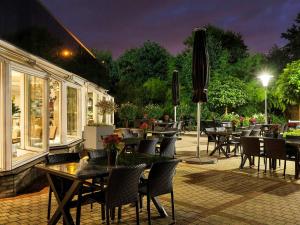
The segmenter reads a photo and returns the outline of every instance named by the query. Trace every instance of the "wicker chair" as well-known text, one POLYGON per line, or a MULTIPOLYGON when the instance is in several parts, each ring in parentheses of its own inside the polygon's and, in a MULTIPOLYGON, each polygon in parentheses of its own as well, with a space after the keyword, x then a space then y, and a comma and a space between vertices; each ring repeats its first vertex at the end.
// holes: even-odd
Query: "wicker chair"
POLYGON ((259 138, 257 137, 252 137, 248 136, 250 137, 241 137, 240 142, 241 140, 241 144, 243 151, 241 155, 241 164, 240 168, 243 168, 243 164, 245 163, 248 158, 250 166, 254 165, 254 157, 257 156, 258 158, 258 171, 259 173, 260 165, 260 157, 264 156, 264 154, 265 153, 261 152, 259 138), (253 156, 253 160, 252 158, 253 156))
POLYGON ((155 148, 158 141, 158 138, 152 138, 154 139, 149 139, 141 140, 137 150, 138 153, 142 153, 155 155, 155 148))
POLYGON ((83 196, 83 199, 87 199, 90 198, 99 203, 105 205, 106 217, 106 223, 109 224, 110 222, 110 211, 114 211, 114 208, 119 207, 118 217, 120 220, 121 214, 121 206, 132 203, 135 203, 136 209, 136 223, 139 224, 139 212, 138 195, 138 191, 139 181, 141 174, 146 167, 146 165, 142 164, 137 166, 131 167, 125 167, 113 168, 110 173, 108 180, 107 188, 102 191, 93 193, 89 195, 83 196))
MULTIPOLYGON (((295 171, 297 166, 296 157, 294 156, 290 156, 287 154, 287 150, 286 146, 285 141, 284 139, 270 138, 264 138, 265 159, 266 162, 269 157, 269 159, 270 171, 272 168, 271 161, 279 159, 280 160, 284 160, 284 176, 285 178, 286 168, 286 161, 288 160, 295 161, 295 171)), ((268 163, 265 163, 265 171, 266 173, 267 164, 268 163)))
MULTIPOLYGON (((61 154, 55 154, 47 155, 46 158, 46 163, 49 164, 63 163, 74 162, 78 162, 80 159, 79 153, 63 153, 61 154)), ((52 190, 50 186, 49 188, 48 205, 47 216, 47 220, 51 219, 50 218, 51 210, 51 206, 52 190)))
POLYGON ((254 129, 252 130, 251 131, 251 132, 249 136, 258 137, 260 136, 261 132, 261 130, 259 129, 254 129))
POLYGON ((215 128, 205 128, 205 131, 204 131, 207 135, 207 140, 208 138, 207 143, 207 153, 208 155, 209 143, 214 143, 215 146, 213 147, 216 147, 217 137, 217 135, 216 134, 212 134, 206 133, 210 131, 215 131, 215 128))
POLYGON ((142 196, 145 195, 147 196, 147 205, 148 219, 148 223, 151 224, 151 220, 150 203, 151 198, 155 197, 169 193, 171 194, 172 212, 172 218, 175 222, 175 209, 174 205, 173 182, 173 177, 175 173, 176 166, 177 166, 180 160, 174 159, 169 161, 159 162, 153 164, 149 173, 148 179, 142 179, 139 189, 140 197, 140 204, 142 209, 142 196))
POLYGON ((107 158, 107 151, 103 149, 98 149, 100 150, 90 150, 88 151, 88 155, 90 159, 105 158, 107 158))
POLYGON ((174 158, 175 152, 175 145, 177 138, 175 137, 164 137, 161 143, 159 148, 160 156, 174 158))
POLYGON ((240 137, 246 137, 250 135, 251 131, 252 130, 242 130, 241 135, 238 137, 233 137, 232 140, 231 139, 229 143, 232 145, 234 145, 234 150, 233 148, 234 154, 235 156, 236 154, 236 153, 239 149, 240 151, 240 145, 241 147, 240 141, 240 137))

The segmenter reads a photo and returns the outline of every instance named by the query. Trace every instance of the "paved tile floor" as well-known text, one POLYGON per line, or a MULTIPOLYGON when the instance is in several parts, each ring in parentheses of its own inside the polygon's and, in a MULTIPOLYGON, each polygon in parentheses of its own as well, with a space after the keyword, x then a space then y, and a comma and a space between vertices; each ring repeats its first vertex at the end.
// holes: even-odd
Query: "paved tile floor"
MULTIPOLYGON (((175 190, 176 224, 268 224, 272 225, 281 224, 300 224, 300 181, 294 180, 293 176, 294 172, 293 164, 288 162, 286 180, 282 175, 282 167, 273 174, 261 172, 257 174, 257 168, 246 168, 240 171, 238 168, 240 161, 240 157, 234 157, 227 159, 221 156, 216 164, 210 164, 200 165, 197 161, 191 164, 189 159, 195 154, 196 147, 196 138, 191 136, 183 136, 183 139, 177 143, 177 155, 184 160, 179 166, 177 170, 174 184, 175 190)), ((0 199, 0 224, 47 224, 46 217, 47 207, 48 189, 45 188, 39 192, 21 195, 17 197, 4 199, 0 199)), ((81 224, 103 224, 100 218, 100 207, 95 203, 92 211, 89 205, 83 207, 81 224)), ((123 209, 123 217, 122 224, 135 224, 135 208, 128 206, 123 209)), ((153 224, 172 224, 172 218, 159 218, 153 206, 152 211, 152 218, 153 224)), ((161 202, 164 206, 169 214, 171 212, 170 203, 170 197, 166 195, 159 198, 161 202)), ((201 149, 205 151, 201 151, 202 158, 206 157, 206 137, 201 137, 201 149)), ((147 216, 145 208, 140 214, 142 224, 147 224, 147 216)), ((52 213, 57 205, 53 204, 52 213)), ((72 215, 75 215, 75 211, 72 211, 72 215)))

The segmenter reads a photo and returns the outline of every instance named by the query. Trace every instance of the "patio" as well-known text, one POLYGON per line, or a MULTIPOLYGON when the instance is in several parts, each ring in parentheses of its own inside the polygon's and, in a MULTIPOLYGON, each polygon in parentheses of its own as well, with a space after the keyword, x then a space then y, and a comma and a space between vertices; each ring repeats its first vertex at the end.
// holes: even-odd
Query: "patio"
MULTIPOLYGON (((220 158, 216 164, 199 165, 195 164, 182 163, 178 166, 175 179, 174 191, 175 195, 175 204, 177 224, 295 224, 300 224, 300 218, 297 199, 300 198, 300 188, 299 181, 295 181, 293 177, 294 171, 293 164, 288 162, 286 179, 283 179, 282 173, 283 167, 279 168, 275 175, 265 174, 261 171, 258 176, 256 168, 249 169, 247 164, 244 170, 239 170, 240 157, 232 157, 228 159, 224 158, 220 158)), ((46 224, 48 188, 44 188, 39 192, 21 195, 14 198, 1 199, 0 209, 1 213, 0 218, 0 224, 46 224)), ((177 141, 177 151, 178 157, 184 160, 195 154, 196 139, 193 135, 189 136, 185 135, 180 141, 177 141)), ((82 213, 81 224, 102 224, 100 217, 100 209, 98 204, 94 204, 92 212, 89 205, 82 207, 82 213)), ((123 224, 135 224, 135 208, 127 206, 123 210, 123 224)), ((154 224, 171 224, 171 218, 159 218, 154 209, 152 215, 154 224)), ((169 215, 171 211, 170 202, 170 197, 167 195, 160 198, 169 215)), ((201 137, 201 142, 202 156, 206 155, 206 137, 201 137)), ((142 224, 146 224, 148 220, 145 207, 140 215, 142 224)), ((52 213, 57 205, 53 204, 52 213)), ((72 214, 75 215, 75 210, 72 210, 72 214)))

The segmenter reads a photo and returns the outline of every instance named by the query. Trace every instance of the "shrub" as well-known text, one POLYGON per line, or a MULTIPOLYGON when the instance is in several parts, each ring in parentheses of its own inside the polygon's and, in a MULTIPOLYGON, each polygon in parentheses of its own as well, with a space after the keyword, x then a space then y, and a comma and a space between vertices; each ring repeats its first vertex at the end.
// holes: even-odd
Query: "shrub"
POLYGON ((157 119, 161 118, 163 114, 163 110, 159 105, 155 104, 149 104, 147 105, 146 105, 144 109, 144 113, 146 113, 147 114, 149 119, 157 119))

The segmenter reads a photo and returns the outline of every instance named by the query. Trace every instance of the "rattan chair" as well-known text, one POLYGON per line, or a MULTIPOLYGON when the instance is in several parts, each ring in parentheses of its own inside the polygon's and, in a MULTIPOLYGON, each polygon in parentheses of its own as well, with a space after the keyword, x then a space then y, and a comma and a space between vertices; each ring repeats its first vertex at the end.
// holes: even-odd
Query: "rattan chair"
POLYGON ((121 216, 121 206, 126 205, 131 203, 135 203, 136 211, 136 223, 139 224, 139 212, 138 195, 138 191, 139 181, 141 174, 146 167, 146 165, 142 164, 137 166, 131 167, 125 167, 113 168, 110 173, 108 180, 107 188, 105 190, 93 193, 92 194, 83 196, 83 203, 87 199, 92 199, 97 202, 101 204, 105 205, 106 219, 106 223, 109 224, 110 222, 110 211, 114 211, 115 207, 119 207, 118 220, 121 216))
POLYGON ((175 154, 175 145, 177 138, 175 137, 164 137, 160 145, 159 150, 160 156, 174 158, 175 154))
POLYGON ((213 128, 205 128, 204 132, 207 134, 207 153, 208 155, 209 143, 214 143, 215 146, 213 147, 216 147, 217 137, 217 135, 215 134, 211 134, 207 133, 210 131, 214 131, 217 129, 213 128))
POLYGON ((239 149, 241 153, 240 147, 241 147, 240 141, 240 137, 246 137, 250 135, 251 131, 252 130, 242 130, 241 133, 241 135, 237 137, 233 137, 229 142, 232 146, 233 144, 234 146, 233 152, 234 150, 234 155, 236 155, 236 153, 239 149))
MULTIPOLYGON (((284 172, 283 174, 285 178, 286 168, 286 161, 288 160, 295 161, 295 170, 296 172, 297 163, 295 159, 296 159, 296 156, 289 156, 287 152, 286 144, 284 139, 270 138, 264 138, 265 162, 266 161, 267 163, 267 158, 269 158, 270 172, 272 169, 272 160, 278 160, 276 159, 283 160, 284 160, 284 172)), ((265 171, 266 173, 267 164, 266 162, 265 165, 265 171)), ((275 162, 276 164, 276 161, 273 161, 273 166, 275 162)))
POLYGON ((254 129, 252 130, 251 131, 251 132, 249 136, 258 137, 260 136, 261 132, 261 130, 259 129, 254 129))
POLYGON ((155 151, 156 145, 158 141, 158 138, 155 138, 151 139, 145 139, 141 140, 137 150, 138 153, 143 153, 148 154, 155 155, 155 151))
POLYGON ((151 224, 151 220, 150 203, 151 198, 170 193, 171 194, 172 214, 172 218, 175 222, 175 209, 174 204, 173 183, 173 179, 175 172, 176 167, 180 160, 176 159, 167 161, 154 163, 151 168, 149 174, 148 179, 143 179, 142 177, 141 183, 139 188, 141 209, 142 207, 142 196, 147 196, 147 205, 148 219, 148 223, 151 224))
POLYGON ((258 171, 259 173, 260 165, 260 157, 264 156, 264 153, 261 151, 260 146, 260 142, 258 137, 248 137, 244 136, 246 137, 241 137, 240 141, 241 143, 242 149, 241 160, 241 164, 240 168, 243 168, 243 166, 247 159, 249 160, 249 164, 250 166, 254 165, 254 160, 255 156, 258 157, 258 171))
POLYGON ((89 158, 92 159, 107 158, 107 150, 103 149, 98 149, 100 150, 89 150, 88 153, 89 158))

